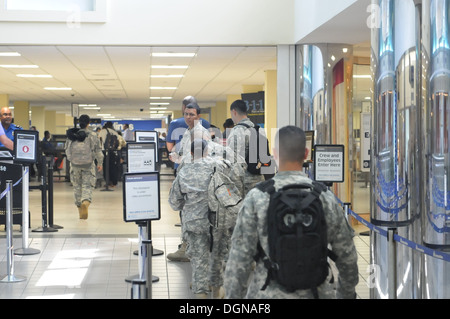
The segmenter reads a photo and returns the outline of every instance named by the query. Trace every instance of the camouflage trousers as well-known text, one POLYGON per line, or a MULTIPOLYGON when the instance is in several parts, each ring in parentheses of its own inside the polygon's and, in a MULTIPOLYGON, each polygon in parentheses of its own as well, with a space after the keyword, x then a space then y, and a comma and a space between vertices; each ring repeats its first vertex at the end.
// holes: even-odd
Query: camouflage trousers
POLYGON ((78 166, 71 165, 70 170, 70 175, 71 181, 73 185, 74 192, 75 206, 80 207, 82 202, 85 200, 92 202, 92 192, 95 186, 96 182, 96 167, 94 163, 93 163, 90 168, 76 167, 78 166))
POLYGON ((200 232, 187 231, 183 234, 188 244, 187 247, 186 254, 190 259, 192 270, 192 290, 194 294, 205 293, 209 293, 209 274, 208 270, 210 257, 210 235, 208 230, 200 232))
POLYGON ((188 244, 186 254, 190 258, 192 269, 192 287, 193 293, 208 293, 210 287, 219 287, 223 286, 224 269, 228 256, 231 239, 231 230, 225 227, 226 220, 219 223, 218 227, 210 227, 209 223, 204 220, 198 220, 189 222, 184 225, 184 232, 183 237, 188 244))
POLYGON ((212 233, 212 238, 213 242, 210 260, 210 266, 209 270, 210 278, 210 283, 212 287, 219 287, 223 286, 224 270, 228 256, 231 240, 231 233, 228 229, 220 228, 213 228, 212 233))

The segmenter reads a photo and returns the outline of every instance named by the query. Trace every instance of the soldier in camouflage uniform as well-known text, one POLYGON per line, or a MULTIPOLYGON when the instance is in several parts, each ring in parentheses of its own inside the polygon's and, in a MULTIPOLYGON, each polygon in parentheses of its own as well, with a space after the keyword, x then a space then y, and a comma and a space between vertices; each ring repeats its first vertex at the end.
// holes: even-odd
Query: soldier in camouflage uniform
MULTIPOLYGON (((211 252, 210 269, 210 281, 212 289, 212 297, 215 299, 220 299, 224 297, 223 284, 223 276, 225 263, 226 263, 231 242, 231 237, 235 224, 237 213, 242 202, 241 202, 233 209, 233 213, 229 211, 231 208, 226 208, 219 204, 214 194, 214 187, 209 190, 210 202, 210 209, 216 212, 217 221, 212 228, 212 237, 213 243, 211 252)), ((208 143, 208 153, 215 161, 215 166, 218 171, 222 171, 233 182, 237 189, 237 194, 240 200, 244 196, 243 177, 245 173, 245 166, 241 163, 233 163, 226 159, 229 158, 234 159, 234 154, 232 150, 227 147, 210 140, 208 143)))
MULTIPOLYGON (((192 157, 191 154, 191 142, 195 139, 199 139, 208 138, 210 135, 208 130, 203 127, 200 117, 200 108, 197 103, 193 102, 187 105, 184 109, 184 119, 189 128, 184 133, 182 138, 178 144, 177 151, 171 152, 171 159, 176 163, 181 165, 175 170, 179 171, 184 162, 191 162, 192 157)), ((183 261, 188 262, 189 260, 186 255, 186 251, 187 243, 183 240, 177 251, 167 255, 167 259, 174 261, 183 261)), ((180 212, 181 223, 183 223, 183 212, 180 212)))
POLYGON ((169 203, 173 210, 182 210, 182 234, 183 238, 187 243, 187 248, 186 253, 190 260, 192 267, 192 290, 196 298, 206 298, 210 290, 209 285, 210 237, 210 227, 208 203, 208 188, 214 166, 214 160, 207 156, 207 142, 203 140, 195 140, 191 143, 191 147, 192 160, 183 162, 172 185, 169 195, 169 203))
MULTIPOLYGON (((267 212, 270 196, 254 187, 247 195, 239 213, 232 239, 232 244, 226 268, 224 285, 227 298, 313 298, 312 290, 297 290, 293 292, 288 291, 274 280, 271 280, 265 290, 261 290, 266 281, 268 271, 261 258, 257 261, 253 276, 249 283, 250 275, 254 258, 257 254, 257 245, 259 241, 262 248, 268 256, 269 254, 268 239, 267 212)), ((319 298, 356 298, 355 287, 358 282, 357 253, 352 239, 353 231, 345 219, 343 209, 339 206, 331 191, 321 193, 320 198, 323 205, 327 227, 328 240, 333 253, 337 255, 336 266, 339 273, 336 288, 330 283, 329 277, 324 283, 318 287, 319 298)), ((303 184, 312 182, 302 171, 303 161, 307 154, 308 150, 305 151, 305 133, 300 129, 293 126, 288 126, 279 130, 275 143, 274 157, 279 167, 279 171, 274 177, 276 190, 288 184, 303 184)))
MULTIPOLYGON (((251 128, 255 127, 254 123, 247 117, 247 107, 244 101, 240 100, 236 100, 230 105, 231 116, 235 124, 235 126, 231 129, 227 138, 227 145, 232 149, 236 156, 234 160, 234 163, 244 160, 244 163, 247 154, 252 151, 256 152, 256 147, 252 147, 249 143, 251 132, 251 128), (245 126, 244 125, 250 126, 250 129, 245 126)), ((246 170, 244 177, 244 196, 259 182, 264 180, 264 175, 254 175, 246 170)))
POLYGON ((80 129, 70 129, 67 131, 66 152, 69 159, 71 143, 78 139, 80 135, 84 135, 86 140, 88 139, 92 156, 97 162, 97 167, 93 159, 90 164, 77 165, 72 162, 70 164, 70 178, 73 185, 74 192, 75 204, 78 207, 80 219, 88 219, 88 208, 92 200, 92 192, 96 182, 96 172, 101 170, 104 156, 102 152, 100 142, 96 134, 91 130, 88 127, 90 120, 89 115, 81 115, 79 119, 80 129))

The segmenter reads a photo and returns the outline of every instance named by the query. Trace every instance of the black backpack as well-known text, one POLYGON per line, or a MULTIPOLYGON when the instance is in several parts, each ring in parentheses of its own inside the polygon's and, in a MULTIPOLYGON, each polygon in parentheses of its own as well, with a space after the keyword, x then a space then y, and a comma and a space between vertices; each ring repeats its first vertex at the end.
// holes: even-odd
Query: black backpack
POLYGON ((117 135, 110 133, 108 128, 107 130, 107 134, 106 139, 104 145, 104 149, 109 151, 116 150, 118 149, 119 143, 117 135))
POLYGON ((315 298, 318 298, 317 287, 323 283, 328 276, 329 266, 327 258, 336 259, 334 254, 328 249, 327 228, 322 203, 319 198, 321 191, 326 191, 326 186, 315 181, 312 185, 290 184, 275 192, 274 179, 257 184, 256 187, 262 191, 270 194, 270 202, 268 210, 268 233, 269 257, 265 254, 260 244, 258 244, 258 253, 255 259, 262 258, 264 264, 268 270, 268 276, 263 291, 271 279, 275 280, 291 292, 298 289, 312 289, 315 298))
POLYGON ((239 123, 236 125, 241 125, 247 128, 251 131, 249 143, 249 152, 245 154, 245 160, 247 164, 247 171, 255 175, 265 175, 265 173, 260 171, 262 167, 271 167, 271 157, 269 149, 269 145, 267 137, 259 131, 261 127, 256 124, 254 128, 244 123, 239 123))

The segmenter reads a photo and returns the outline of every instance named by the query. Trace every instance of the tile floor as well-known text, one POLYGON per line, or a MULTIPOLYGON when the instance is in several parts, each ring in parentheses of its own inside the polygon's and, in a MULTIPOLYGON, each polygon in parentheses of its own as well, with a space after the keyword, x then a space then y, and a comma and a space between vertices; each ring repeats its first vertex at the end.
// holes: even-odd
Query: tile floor
MULTIPOLYGON (((24 282, 0 283, 0 299, 30 299, 41 298, 64 299, 131 299, 131 284, 124 280, 138 273, 138 258, 134 253, 138 248, 138 225, 123 222, 122 201, 122 189, 120 184, 112 191, 107 192, 100 188, 95 190, 93 202, 89 210, 89 219, 83 222, 78 219, 77 210, 73 203, 72 187, 68 183, 54 179, 54 224, 64 227, 56 232, 34 232, 42 225, 41 193, 38 189, 30 192, 30 208, 31 216, 28 247, 38 249, 39 253, 34 255, 14 256, 14 275, 25 277, 24 282)), ((152 283, 152 299, 188 299, 192 297, 189 287, 191 274, 190 263, 168 261, 164 255, 152 257, 152 274, 158 278, 157 282, 152 283)), ((168 191, 173 179, 169 171, 164 170, 161 179, 161 220, 152 222, 152 239, 153 247, 167 253, 176 251, 180 238, 180 228, 175 225, 179 220, 178 212, 172 211, 167 202, 168 191)), ((369 237, 358 234, 365 230, 363 226, 356 226, 355 231, 355 242, 359 256, 358 263, 360 274, 360 281, 357 287, 358 298, 369 299, 369 289, 366 282, 369 259, 369 237)), ((0 225, 0 279, 7 274, 5 228, 0 225)), ((20 226, 13 226, 14 249, 23 247, 20 226)), ((32 179, 30 185, 38 185, 32 179)))

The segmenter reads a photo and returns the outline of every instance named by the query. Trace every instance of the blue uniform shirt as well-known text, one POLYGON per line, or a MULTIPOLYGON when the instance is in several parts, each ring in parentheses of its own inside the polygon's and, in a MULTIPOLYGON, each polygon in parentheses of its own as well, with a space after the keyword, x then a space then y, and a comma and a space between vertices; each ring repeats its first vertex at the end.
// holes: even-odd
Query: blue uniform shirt
MULTIPOLYGON (((5 131, 3 127, 2 128, 4 131, 6 136, 11 140, 13 141, 14 139, 14 133, 12 133, 16 130, 22 130, 24 129, 20 127, 12 123, 11 123, 8 129, 6 130, 5 131)), ((0 143, 0 147, 6 147, 1 143, 0 143)))

